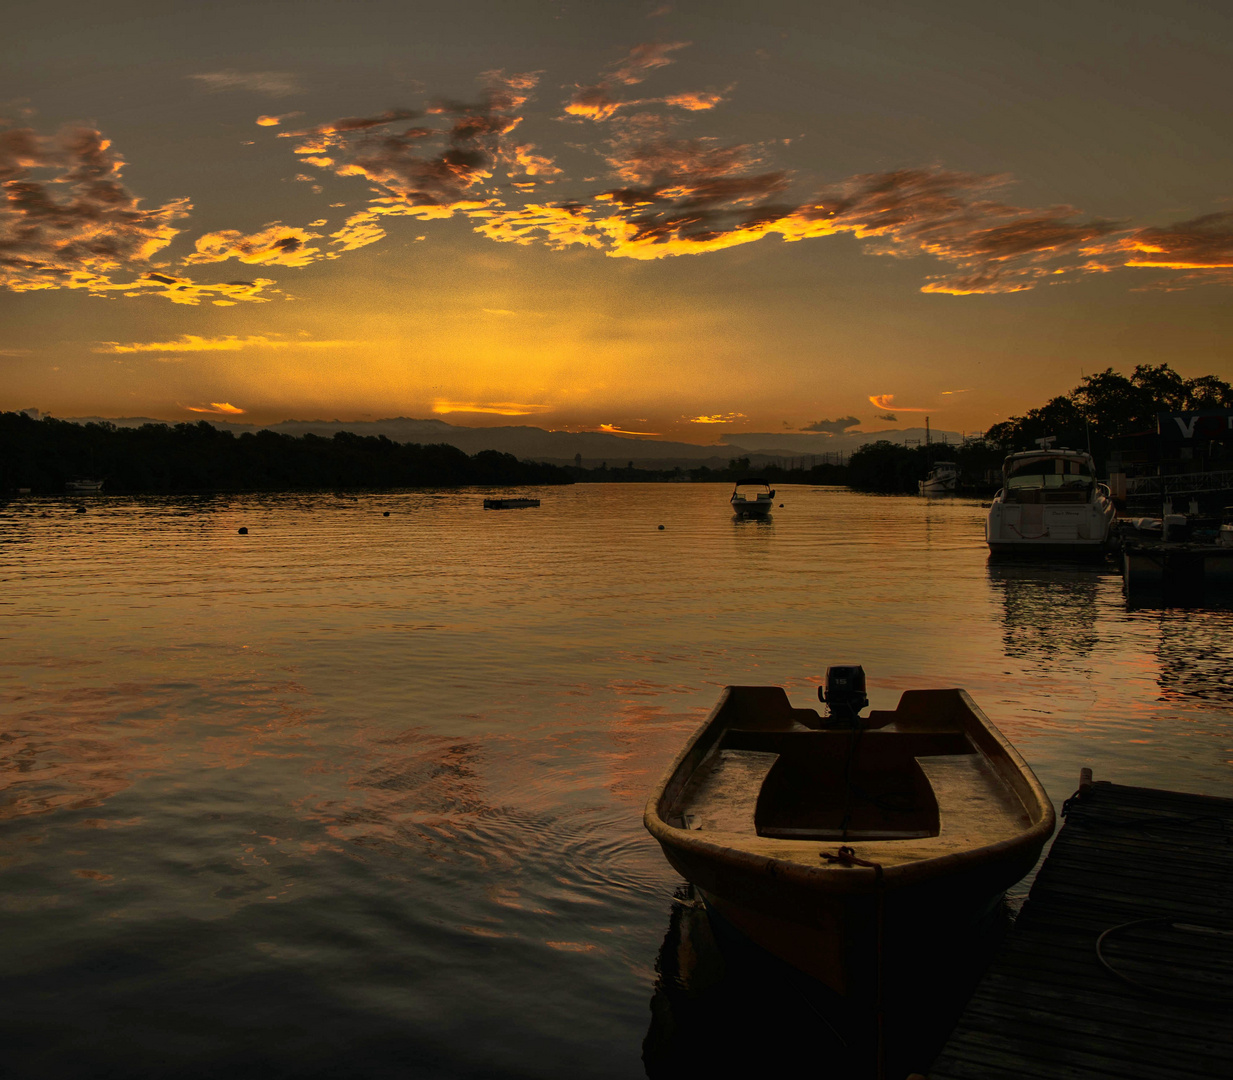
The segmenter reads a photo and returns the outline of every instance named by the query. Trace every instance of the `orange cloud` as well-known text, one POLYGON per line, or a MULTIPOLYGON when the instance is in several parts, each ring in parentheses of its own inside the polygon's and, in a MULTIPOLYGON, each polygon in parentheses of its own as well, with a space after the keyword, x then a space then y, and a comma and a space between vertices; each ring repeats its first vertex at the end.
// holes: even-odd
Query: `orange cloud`
POLYGON ((871 395, 868 399, 873 406, 883 412, 910 412, 923 413, 933 411, 926 408, 917 408, 894 405, 894 394, 881 394, 879 395, 871 395))
POLYGON ((657 436, 663 434, 649 432, 633 431, 622 429, 607 423, 599 425, 598 431, 604 433, 610 433, 623 435, 640 436, 657 436))
MULTIPOLYGON (((651 71, 675 62, 668 54, 687 46, 688 42, 670 43, 645 43, 635 46, 625 58, 612 66, 598 83, 588 86, 578 86, 564 107, 565 114, 595 121, 607 121, 619 109, 646 103, 641 101, 620 101, 612 95, 612 85, 627 86, 641 83, 651 71)), ((696 108, 691 104, 682 103, 688 95, 678 95, 682 102, 668 102, 686 108, 696 108)), ((703 105, 697 107, 706 108, 711 106, 703 105)))
POLYGON ((432 412, 439 414, 463 413, 492 414, 506 416, 518 416, 531 415, 549 409, 548 405, 501 402, 492 403, 476 402, 463 402, 438 400, 432 403, 432 412))
POLYGON ((187 406, 187 411, 199 413, 235 415, 243 414, 245 410, 226 402, 220 403, 210 403, 209 406, 187 406))
POLYGON ((150 266, 150 260, 181 232, 175 225, 192 210, 187 198, 174 199, 155 209, 140 209, 140 200, 120 181, 124 162, 97 129, 69 125, 53 136, 42 136, 28 128, 0 129, 0 176, 5 194, 0 204, 0 286, 15 291, 79 287, 99 294, 140 284, 123 285, 112 282, 112 274, 140 275, 150 266))
POLYGON ((242 338, 232 335, 210 338, 185 333, 175 340, 159 342, 103 342, 91 350, 96 353, 109 354, 128 354, 148 352, 173 352, 238 351, 250 348, 310 348, 355 346, 363 342, 341 340, 283 339, 262 335, 250 335, 242 338))
POLYGON ((284 226, 279 222, 273 222, 257 233, 246 236, 237 230, 222 230, 204 235, 195 242, 196 252, 183 260, 187 264, 212 263, 234 258, 248 264, 302 267, 327 256, 322 250, 310 245, 311 240, 320 239, 321 235, 302 228, 284 226))
POLYGON ((724 100, 723 95, 717 92, 705 91, 687 91, 680 93, 669 95, 661 99, 664 103, 690 111, 704 111, 714 108, 724 100))
POLYGON ((730 413, 719 414, 703 415, 685 418, 689 423, 706 424, 721 424, 732 423, 739 419, 745 418, 746 414, 738 412, 728 412, 730 413))
POLYGON ((512 163, 517 175, 547 177, 558 171, 549 158, 535 153, 533 145, 507 146, 506 137, 522 122, 518 111, 527 101, 539 77, 533 73, 507 75, 501 72, 488 72, 478 103, 436 102, 423 111, 390 110, 377 116, 339 119, 304 132, 286 134, 299 140, 295 152, 344 177, 362 177, 379 190, 366 212, 354 216, 334 242, 348 250, 370 243, 384 233, 375 222, 379 216, 448 217, 456 212, 492 205, 496 195, 487 189, 501 161, 512 163), (406 121, 417 121, 399 131, 391 126, 406 121))
POLYGON ((1144 228, 1137 230, 1121 243, 1121 249, 1129 253, 1125 266, 1195 271, 1216 271, 1209 278, 1228 278, 1227 270, 1233 269, 1233 211, 1208 214, 1163 228, 1144 228))

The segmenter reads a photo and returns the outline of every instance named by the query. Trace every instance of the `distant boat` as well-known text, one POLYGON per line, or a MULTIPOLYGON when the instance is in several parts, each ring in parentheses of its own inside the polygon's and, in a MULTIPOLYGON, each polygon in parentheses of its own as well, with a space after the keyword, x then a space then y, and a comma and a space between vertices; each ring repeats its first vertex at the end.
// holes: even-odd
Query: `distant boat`
POLYGON ((85 478, 67 481, 65 487, 66 492, 80 494, 101 492, 105 481, 98 479, 83 479, 85 478))
POLYGON ((505 499, 483 499, 483 508, 496 510, 505 509, 535 508, 540 506, 540 500, 529 498, 509 498, 505 499))
POLYGON ((939 461, 934 463, 929 473, 925 479, 918 482, 918 490, 920 494, 932 494, 953 493, 956 489, 958 477, 958 466, 955 462, 939 461))
POLYGON ((1097 482, 1094 459, 1087 452, 1051 447, 1052 439, 1041 439, 1039 450, 1010 454, 1003 464, 1003 485, 993 499, 986 524, 986 540, 992 553, 1048 553, 1069 554, 1100 553, 1105 549, 1116 512, 1108 487, 1097 482))
POLYGON ((768 518, 772 509, 775 493, 767 481, 760 478, 747 478, 736 483, 730 501, 733 511, 738 517, 753 518, 768 518))
POLYGON ((710 912, 748 939, 852 1000, 872 1000, 887 963, 918 988, 933 964, 955 960, 1006 889, 1031 870, 1054 827, 1054 810, 1041 784, 1017 752, 961 689, 905 691, 896 709, 859 716, 866 703, 863 671, 858 667, 831 668, 827 671, 827 720, 812 709, 793 708, 781 686, 728 686, 710 716, 672 763, 645 808, 644 821, 672 866, 700 892, 710 912))

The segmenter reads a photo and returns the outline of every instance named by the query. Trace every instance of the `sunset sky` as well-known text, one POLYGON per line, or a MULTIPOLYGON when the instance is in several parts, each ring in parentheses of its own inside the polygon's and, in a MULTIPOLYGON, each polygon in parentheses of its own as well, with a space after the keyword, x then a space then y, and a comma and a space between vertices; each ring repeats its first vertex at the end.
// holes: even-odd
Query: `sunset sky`
POLYGON ((701 443, 756 432, 919 426, 978 430, 1075 386, 1082 372, 1166 361, 1184 374, 1233 376, 1233 7, 1227 3, 1047 2, 603 2, 343 0, 79 1, 10 8, 0 57, 0 409, 35 407, 62 416, 241 417, 247 421, 435 416, 456 423, 640 432, 701 443))

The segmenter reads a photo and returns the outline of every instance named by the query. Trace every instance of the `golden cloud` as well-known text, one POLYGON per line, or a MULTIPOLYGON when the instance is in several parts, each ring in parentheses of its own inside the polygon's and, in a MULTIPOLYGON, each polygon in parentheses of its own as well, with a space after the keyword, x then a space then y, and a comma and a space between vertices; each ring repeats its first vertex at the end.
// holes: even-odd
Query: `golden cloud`
POLYGON ((196 352, 219 351, 232 352, 250 348, 314 348, 355 346, 364 343, 356 341, 340 340, 284 339, 262 335, 250 335, 242 338, 232 335, 210 338, 185 333, 175 340, 158 342, 103 342, 91 350, 96 353, 109 354, 128 354, 150 352, 196 352))
POLYGON ((303 228, 285 226, 278 222, 272 222, 256 233, 247 236, 236 230, 222 230, 201 236, 195 243, 196 252, 182 260, 187 264, 215 263, 232 258, 251 265, 279 265, 291 267, 303 267, 328 255, 319 248, 311 246, 310 240, 321 239, 321 235, 303 228))
POLYGON ((432 403, 432 411, 438 414, 465 413, 490 414, 508 416, 518 416, 531 415, 549 409, 549 405, 502 402, 465 402, 438 400, 432 403))
POLYGON ((704 424, 723 424, 735 422, 736 420, 745 418, 746 414, 738 412, 728 412, 730 413, 719 414, 703 415, 685 418, 689 423, 704 424))
POLYGON ((220 403, 211 403, 207 406, 187 406, 187 411, 198 413, 236 415, 243 414, 245 410, 226 402, 220 403))
POLYGON ((603 433, 609 433, 622 435, 641 436, 658 436, 663 433, 659 433, 625 430, 610 424, 605 423, 600 425, 596 430, 603 433))
POLYGON ((873 406, 883 412, 889 413, 892 409, 896 412, 914 412, 921 413, 932 411, 926 408, 917 408, 894 405, 894 394, 869 395, 868 399, 873 406))

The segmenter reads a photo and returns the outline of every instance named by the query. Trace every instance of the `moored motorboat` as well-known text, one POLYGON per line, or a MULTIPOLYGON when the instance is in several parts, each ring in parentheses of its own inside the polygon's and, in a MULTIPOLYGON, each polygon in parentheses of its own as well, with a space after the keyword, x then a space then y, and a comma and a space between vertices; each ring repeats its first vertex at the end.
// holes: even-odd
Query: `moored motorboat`
POLYGON ((918 492, 923 495, 953 493, 956 489, 958 478, 958 465, 954 462, 939 461, 934 463, 925 479, 918 482, 918 492))
POLYGON ((775 492, 766 480, 758 478, 746 478, 736 483, 729 501, 736 516, 747 518, 768 518, 774 505, 775 492))
POLYGON ((879 999, 890 966, 917 973, 972 936, 1006 889, 1030 871, 1055 825, 1052 804, 1028 765, 961 689, 906 691, 895 710, 858 715, 864 704, 864 675, 860 668, 830 668, 827 672, 829 717, 791 705, 781 686, 729 686, 714 710, 671 765, 645 808, 644 821, 672 866, 698 889, 712 913, 766 950, 854 1001, 879 999))
POLYGON ((1097 482, 1094 459, 1088 452, 1049 447, 1050 440, 1041 440, 1040 450, 1012 454, 1004 460, 1002 486, 992 501, 986 525, 986 540, 992 553, 1099 554, 1105 551, 1116 511, 1108 486, 1097 482))
POLYGON ((88 493, 96 493, 101 492, 104 482, 102 479, 84 479, 68 480, 65 485, 65 489, 67 493, 83 494, 88 493))

